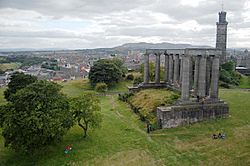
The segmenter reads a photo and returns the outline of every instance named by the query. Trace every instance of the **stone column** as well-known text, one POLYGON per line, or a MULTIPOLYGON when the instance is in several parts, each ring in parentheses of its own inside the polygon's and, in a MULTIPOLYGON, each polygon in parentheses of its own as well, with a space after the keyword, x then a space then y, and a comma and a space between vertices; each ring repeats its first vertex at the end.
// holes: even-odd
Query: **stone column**
POLYGON ((144 56, 144 82, 145 84, 149 83, 149 54, 146 53, 144 56))
POLYGON ((219 66, 220 62, 219 61, 219 57, 214 57, 212 61, 212 69, 211 84, 210 98, 214 99, 218 99, 218 95, 219 83, 219 66))
POLYGON ((187 56, 189 55, 184 55, 182 58, 183 63, 181 64, 183 64, 182 69, 183 67, 182 77, 182 81, 181 96, 181 100, 184 101, 188 101, 189 99, 189 95, 190 91, 189 93, 190 79, 189 81, 190 77, 190 57, 187 56))
POLYGON ((210 57, 207 58, 206 71, 206 96, 209 96, 209 92, 211 79, 211 62, 210 57))
POLYGON ((160 54, 155 54, 156 58, 155 63, 155 83, 160 83, 160 54))
POLYGON ((168 73, 169 79, 169 83, 172 83, 173 81, 173 55, 169 55, 169 75, 168 73))
POLYGON ((190 73, 189 71, 190 80, 189 78, 190 82, 189 89, 192 90, 193 86, 193 57, 190 57, 190 73))
POLYGON ((199 78, 198 80, 199 74, 199 64, 200 58, 201 57, 197 56, 195 58, 195 64, 194 79, 194 91, 195 95, 198 95, 197 91, 198 93, 198 82, 199 78))
POLYGON ((169 55, 167 54, 165 54, 165 60, 164 73, 164 81, 167 82, 168 82, 168 78, 169 78, 168 74, 169 70, 169 55))
POLYGON ((182 78, 183 66, 183 61, 181 56, 179 60, 180 60, 180 71, 179 82, 180 86, 182 82, 182 78))
POLYGON ((206 56, 204 55, 202 55, 200 59, 199 71, 198 86, 198 95, 201 97, 205 97, 206 95, 205 96, 206 88, 206 56))
POLYGON ((174 58, 174 76, 173 80, 174 84, 178 84, 179 76, 179 55, 175 55, 174 58))

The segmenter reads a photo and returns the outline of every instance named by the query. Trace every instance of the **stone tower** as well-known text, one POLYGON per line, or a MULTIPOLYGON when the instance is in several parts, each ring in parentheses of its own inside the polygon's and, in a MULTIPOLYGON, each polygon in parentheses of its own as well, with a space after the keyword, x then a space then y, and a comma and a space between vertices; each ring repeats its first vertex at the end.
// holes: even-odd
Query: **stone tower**
POLYGON ((219 11, 219 22, 217 22, 217 28, 216 43, 216 47, 217 49, 221 49, 222 50, 222 54, 220 58, 220 63, 223 64, 226 60, 226 54, 227 38, 227 28, 228 22, 226 20, 226 13, 225 11, 221 11, 220 13, 219 11))

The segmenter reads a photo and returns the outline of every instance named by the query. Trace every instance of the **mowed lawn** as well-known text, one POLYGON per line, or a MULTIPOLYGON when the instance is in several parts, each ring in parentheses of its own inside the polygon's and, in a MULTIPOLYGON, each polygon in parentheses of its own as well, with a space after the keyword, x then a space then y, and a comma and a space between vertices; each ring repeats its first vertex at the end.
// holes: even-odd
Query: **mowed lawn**
MULTIPOLYGON (((3 138, 0 136, 0 165, 15 165, 19 166, 24 165, 54 165, 52 166, 71 165, 77 166, 94 165, 106 166, 115 165, 128 165, 132 166, 145 165, 151 166, 152 165, 250 165, 250 92, 235 89, 231 90, 220 90, 221 98, 228 102, 230 106, 230 118, 224 119, 212 120, 188 126, 172 129, 156 131, 146 135, 145 126, 126 104, 117 100, 117 95, 109 95, 100 97, 103 117, 102 127, 90 132, 87 138, 82 138, 82 130, 78 126, 74 126, 65 137, 62 143, 57 145, 51 146, 32 156, 26 156, 21 153, 16 153, 8 149, 3 147, 3 138), (211 134, 221 132, 226 133, 226 139, 222 140, 215 140, 211 139, 211 134), (63 151, 66 145, 72 145, 73 149, 69 155, 65 155, 63 151)), ((63 91, 70 96, 76 96, 87 91, 91 91, 82 80, 76 80, 71 82, 61 83, 64 87, 63 91)), ((118 88, 112 89, 112 91, 120 91, 119 85, 118 88)), ((125 90, 123 86, 121 91, 125 90)))

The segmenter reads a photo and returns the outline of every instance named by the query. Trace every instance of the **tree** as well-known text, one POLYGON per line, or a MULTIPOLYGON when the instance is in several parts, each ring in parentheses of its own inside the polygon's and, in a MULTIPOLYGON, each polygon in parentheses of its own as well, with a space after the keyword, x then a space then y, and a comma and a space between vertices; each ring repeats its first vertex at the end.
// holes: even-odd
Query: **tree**
POLYGON ((100 93, 104 93, 107 92, 108 88, 107 84, 105 83, 97 83, 95 87, 95 90, 100 93))
POLYGON ((123 62, 122 59, 117 58, 113 58, 111 61, 121 70, 123 77, 125 77, 127 72, 128 72, 127 67, 125 67, 123 62))
POLYGON ((2 134, 5 140, 5 145, 12 148, 17 151, 32 152, 45 146, 61 141, 63 136, 66 132, 73 124, 73 120, 72 115, 69 110, 69 103, 67 97, 60 92, 61 86, 57 84, 46 81, 38 81, 18 91, 12 97, 12 102, 10 102, 6 105, 5 114, 4 112, 5 118, 3 122, 3 130, 2 134))
POLYGON ((8 87, 4 92, 4 96, 7 101, 11 101, 11 99, 12 95, 16 93, 19 90, 26 87, 28 85, 35 82, 36 80, 37 82, 37 77, 29 75, 25 75, 24 73, 16 72, 12 74, 10 80, 10 84, 9 82, 8 87))
POLYGON ((101 108, 100 107, 98 98, 91 93, 87 93, 72 99, 71 102, 71 110, 73 114, 73 117, 79 126, 83 129, 84 137, 88 136, 87 135, 87 132, 90 127, 94 128, 100 126, 101 120, 102 122, 102 117, 100 113, 101 108))
POLYGON ((94 86, 98 83, 103 82, 110 86, 114 83, 116 83, 120 81, 122 77, 122 73, 123 74, 121 70, 112 60, 106 59, 101 59, 94 63, 94 64, 91 68, 89 73, 89 77, 91 85, 94 86))

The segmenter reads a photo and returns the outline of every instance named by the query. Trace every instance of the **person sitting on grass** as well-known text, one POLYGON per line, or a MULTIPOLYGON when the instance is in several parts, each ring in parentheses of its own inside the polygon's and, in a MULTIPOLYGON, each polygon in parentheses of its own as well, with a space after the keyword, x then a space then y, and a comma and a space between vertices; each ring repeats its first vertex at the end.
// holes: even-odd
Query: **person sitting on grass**
POLYGON ((213 134, 212 138, 215 139, 217 139, 219 137, 215 134, 213 134))

